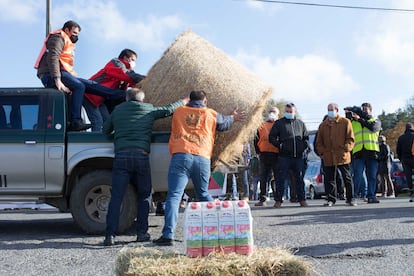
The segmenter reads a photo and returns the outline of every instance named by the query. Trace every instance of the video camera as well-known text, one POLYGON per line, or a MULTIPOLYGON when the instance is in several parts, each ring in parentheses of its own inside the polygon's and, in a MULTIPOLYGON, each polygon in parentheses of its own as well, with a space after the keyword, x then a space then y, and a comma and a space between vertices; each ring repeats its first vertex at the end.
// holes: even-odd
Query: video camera
POLYGON ((350 107, 345 107, 344 109, 345 113, 345 117, 349 119, 349 120, 353 120, 354 118, 354 114, 356 114, 360 117, 366 119, 368 115, 361 107, 357 106, 354 106, 350 107))

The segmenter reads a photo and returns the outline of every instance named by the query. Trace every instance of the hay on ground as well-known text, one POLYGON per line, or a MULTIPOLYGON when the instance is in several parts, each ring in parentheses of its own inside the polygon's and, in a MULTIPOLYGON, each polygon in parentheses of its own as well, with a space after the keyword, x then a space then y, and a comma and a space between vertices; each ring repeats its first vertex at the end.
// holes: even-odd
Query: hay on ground
POLYGON ((119 253, 117 258, 115 271, 117 276, 131 276, 140 275, 144 276, 155 275, 176 276, 225 275, 237 275, 241 276, 254 275, 310 275, 312 271, 310 264, 302 259, 293 255, 285 249, 272 248, 256 249, 252 255, 249 256, 234 254, 213 253, 206 257, 196 258, 190 258, 176 252, 170 252, 139 247, 137 248, 123 248, 119 253))
MULTIPOLYGON (((246 111, 248 116, 246 122, 236 122, 228 132, 218 133, 212 159, 213 166, 220 158, 231 165, 240 154, 240 144, 246 143, 255 133, 262 120, 262 113, 272 91, 270 87, 264 83, 255 75, 240 64, 228 56, 222 51, 191 31, 184 31, 164 53, 160 60, 151 68, 147 76, 140 85, 146 93, 146 100, 156 106, 162 106, 188 96, 191 90, 204 90, 207 94, 209 107, 224 115, 230 115, 235 108, 246 111)), ((156 121, 154 130, 171 130, 171 118, 156 121)))

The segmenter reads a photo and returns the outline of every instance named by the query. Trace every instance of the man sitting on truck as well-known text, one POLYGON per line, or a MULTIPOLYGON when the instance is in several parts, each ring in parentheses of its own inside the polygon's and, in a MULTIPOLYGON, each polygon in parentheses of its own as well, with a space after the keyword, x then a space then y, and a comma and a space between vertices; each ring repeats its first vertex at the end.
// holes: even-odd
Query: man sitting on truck
POLYGON ((137 193, 137 215, 136 224, 137 242, 142 242, 147 241, 151 238, 148 232, 148 219, 151 202, 151 194, 152 188, 149 158, 152 130, 153 124, 155 120, 171 116, 176 108, 186 104, 189 100, 185 98, 171 104, 160 107, 155 107, 151 104, 143 102, 145 95, 143 91, 137 88, 133 88, 126 91, 126 98, 127 102, 118 105, 111 114, 108 120, 104 123, 102 131, 107 134, 114 132, 114 144, 115 156, 112 173, 112 184, 111 197, 106 220, 107 224, 104 245, 110 246, 115 244, 115 237, 119 222, 119 217, 121 205, 125 192, 130 182, 135 186, 137 193))
POLYGON ((69 130, 76 131, 81 131, 91 128, 91 124, 85 124, 82 120, 81 115, 81 111, 85 88, 89 93, 103 96, 107 98, 125 99, 125 92, 121 90, 117 93, 112 89, 99 85, 97 82, 76 77, 76 73, 74 69, 74 60, 75 44, 78 40, 78 36, 81 30, 80 25, 72 20, 66 22, 62 28, 51 33, 47 37, 45 41, 34 66, 37 70, 37 76, 45 87, 52 88, 56 88, 61 91, 71 95, 70 112, 70 125, 69 130))
MULTIPOLYGON (((110 60, 106 65, 89 79, 95 81, 104 86, 109 88, 126 90, 128 87, 133 86, 143 80, 145 76, 138 74, 133 70, 135 66, 137 58, 137 53, 130 49, 123 49, 118 57, 110 60)), ((121 102, 106 101, 104 97, 88 93, 88 91, 85 91, 85 97, 83 103, 85 109, 92 124, 92 131, 101 131, 103 124, 107 119, 114 106, 121 102), (109 110, 107 106, 107 105, 109 105, 109 110)))

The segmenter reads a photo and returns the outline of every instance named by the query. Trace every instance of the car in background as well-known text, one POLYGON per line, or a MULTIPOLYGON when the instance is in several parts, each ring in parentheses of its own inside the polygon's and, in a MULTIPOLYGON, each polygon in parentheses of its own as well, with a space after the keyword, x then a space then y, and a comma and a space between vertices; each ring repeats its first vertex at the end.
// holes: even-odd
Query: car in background
POLYGON ((307 168, 304 176, 305 190, 305 194, 307 198, 312 199, 317 199, 323 197, 321 196, 325 194, 325 189, 323 181, 323 176, 320 169, 321 164, 321 160, 313 160, 307 162, 307 168))
POLYGON ((398 194, 410 192, 408 187, 406 178, 403 169, 401 161, 398 159, 393 159, 390 174, 393 184, 394 184, 395 196, 398 196, 398 194))

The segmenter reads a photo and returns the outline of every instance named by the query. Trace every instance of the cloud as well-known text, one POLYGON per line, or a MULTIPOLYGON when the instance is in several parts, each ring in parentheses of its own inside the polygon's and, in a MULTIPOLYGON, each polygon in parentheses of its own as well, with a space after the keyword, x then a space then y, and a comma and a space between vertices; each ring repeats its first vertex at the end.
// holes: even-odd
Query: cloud
MULTIPOLYGON (((366 25, 361 32, 357 34, 355 39, 356 45, 356 50, 359 55, 382 65, 388 72, 411 78, 414 73, 414 18, 412 13, 395 12, 391 13, 385 13, 371 19, 366 25)), ((414 9, 414 2, 410 0, 393 1, 393 8, 414 9)))
POLYGON ((258 1, 253 0, 250 0, 246 1, 246 6, 247 4, 248 8, 258 11, 267 13, 268 15, 272 15, 282 9, 282 6, 280 5, 258 1))
MULTIPOLYGON (((18 0, 0 0, 0 21, 31 23, 37 21, 40 12, 46 9, 46 5, 39 5, 39 1, 33 0, 24 0, 26 1, 18 0)), ((42 3, 46 3, 43 0, 42 3)))
POLYGON ((313 54, 308 54, 301 57, 291 56, 276 59, 272 60, 271 58, 239 51, 235 57, 239 61, 261 77, 265 82, 271 84, 274 90, 273 98, 291 101, 303 101, 305 98, 309 103, 324 102, 340 94, 343 96, 359 89, 358 86, 351 77, 346 74, 342 66, 334 61, 322 56, 313 54))
MULTIPOLYGON (((183 26, 181 19, 175 15, 171 15, 159 17, 153 15, 149 15, 145 18, 127 18, 119 9, 117 4, 112 1, 101 1, 93 0, 85 1, 76 0, 59 6, 55 13, 55 18, 75 18, 82 26, 87 27, 90 33, 96 35, 96 39, 107 41, 121 41, 137 45, 141 50, 160 48, 165 47, 163 39, 164 33, 170 30, 175 30, 183 26)), ((63 23, 61 21, 60 27, 63 23)))

